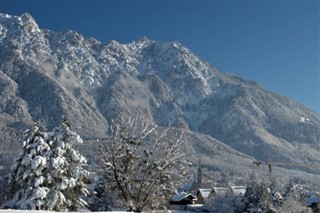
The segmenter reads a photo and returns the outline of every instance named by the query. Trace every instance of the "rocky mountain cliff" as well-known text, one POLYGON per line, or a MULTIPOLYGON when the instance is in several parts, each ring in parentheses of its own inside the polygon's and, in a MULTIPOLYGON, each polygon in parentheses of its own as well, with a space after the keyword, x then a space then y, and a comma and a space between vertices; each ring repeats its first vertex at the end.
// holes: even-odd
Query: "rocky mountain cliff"
POLYGON ((195 55, 188 49, 178 42, 150 41, 146 37, 128 44, 121 44, 114 40, 104 44, 93 38, 85 38, 74 31, 57 32, 41 29, 29 14, 14 16, 0 13, 0 115, 1 119, 0 130, 0 144, 12 144, 22 130, 34 122, 42 119, 49 129, 58 124, 62 115, 69 116, 77 132, 85 138, 103 137, 111 120, 120 116, 143 117, 150 119, 160 126, 170 126, 188 131, 187 149, 192 153, 190 159, 195 162, 198 156, 202 155, 204 164, 208 171, 215 171, 224 168, 241 173, 248 169, 252 169, 251 164, 253 158, 264 161, 271 159, 275 162, 293 165, 314 165, 303 169, 313 173, 318 173, 316 168, 320 165, 320 115, 286 97, 270 92, 258 84, 230 74, 222 73, 195 55))

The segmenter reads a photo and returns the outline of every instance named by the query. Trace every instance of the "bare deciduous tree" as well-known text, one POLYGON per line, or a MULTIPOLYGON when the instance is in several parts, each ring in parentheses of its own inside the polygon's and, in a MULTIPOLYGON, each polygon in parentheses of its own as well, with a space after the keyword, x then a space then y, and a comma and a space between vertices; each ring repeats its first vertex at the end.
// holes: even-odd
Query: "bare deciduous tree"
POLYGON ((160 128, 150 122, 144 122, 141 120, 131 120, 124 122, 114 122, 111 129, 112 133, 111 139, 105 144, 99 145, 104 165, 104 171, 107 175, 103 178, 107 178, 106 182, 106 189, 111 193, 118 195, 117 202, 129 211, 141 211, 146 208, 153 208, 158 207, 168 201, 169 196, 173 193, 184 178, 186 174, 186 169, 185 154, 182 149, 183 143, 182 133, 171 129, 159 130, 160 128))

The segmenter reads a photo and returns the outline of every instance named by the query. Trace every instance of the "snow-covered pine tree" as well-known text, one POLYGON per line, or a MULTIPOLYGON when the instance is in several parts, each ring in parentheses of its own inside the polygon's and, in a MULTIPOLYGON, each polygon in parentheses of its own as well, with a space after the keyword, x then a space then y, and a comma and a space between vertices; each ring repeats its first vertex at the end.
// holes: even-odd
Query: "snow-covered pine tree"
POLYGON ((270 213, 275 213, 277 212, 275 208, 273 206, 270 199, 270 196, 268 188, 264 182, 262 184, 261 190, 262 188, 262 193, 259 200, 258 205, 259 212, 270 213))
POLYGON ((105 146, 100 147, 107 180, 106 191, 113 194, 118 194, 117 202, 124 208, 130 211, 141 211, 146 208, 156 208, 167 203, 168 199, 182 182, 186 173, 185 153, 183 151, 183 144, 182 135, 175 135, 176 132, 168 129, 164 131, 158 131, 156 126, 149 121, 145 122, 142 118, 138 120, 129 120, 112 123, 112 137, 105 146))
POLYGON ((261 203, 261 199, 264 193, 263 181, 257 174, 253 172, 250 176, 248 182, 246 189, 246 192, 244 196, 245 210, 244 212, 257 213, 260 211, 259 208, 259 204, 261 203))
POLYGON ((45 165, 47 164, 46 158, 41 157, 45 153, 51 153, 50 146, 44 142, 45 134, 42 127, 40 125, 36 125, 31 128, 25 131, 23 137, 22 148, 15 159, 12 167, 12 171, 9 177, 9 185, 7 193, 7 197, 12 199, 5 204, 5 207, 25 209, 35 209, 39 206, 41 206, 46 195, 49 189, 46 187, 39 186, 39 181, 44 180, 39 177, 42 177, 42 173, 46 173, 45 165))
POLYGON ((262 192, 261 185, 262 187, 262 180, 256 173, 252 173, 249 178, 248 183, 246 188, 246 192, 244 196, 245 202, 247 207, 246 208, 247 212, 250 212, 257 208, 258 203, 262 192))
POLYGON ((270 200, 272 204, 275 208, 279 208, 282 204, 283 200, 283 198, 280 192, 280 189, 276 180, 274 179, 273 179, 268 188, 269 188, 269 192, 270 200))
POLYGON ((267 186, 267 185, 256 173, 252 173, 249 178, 249 179, 244 197, 244 202, 246 207, 244 212, 253 213, 261 213, 259 212, 273 213, 277 212, 272 203, 270 195, 270 190, 267 186))
POLYGON ((50 165, 51 165, 52 174, 53 182, 54 183, 53 188, 55 192, 52 197, 52 201, 51 206, 55 206, 55 199, 61 192, 64 197, 62 208, 70 210, 75 210, 79 207, 82 207, 87 205, 85 201, 80 196, 85 196, 89 193, 86 186, 88 179, 89 172, 85 169, 87 161, 84 156, 82 156, 76 149, 74 145, 83 143, 81 137, 75 132, 70 129, 70 121, 67 119, 65 117, 60 127, 54 129, 54 136, 52 145, 53 149, 50 165))
POLYGON ((82 143, 82 140, 78 134, 70 130, 70 126, 65 118, 61 125, 50 132, 46 132, 40 125, 34 125, 31 129, 26 130, 22 141, 22 146, 21 150, 14 161, 9 179, 8 199, 4 207, 23 209, 38 209, 63 211, 68 210, 75 210, 77 207, 86 205, 85 201, 81 199, 81 195, 86 195, 88 192, 86 188, 86 181, 89 173, 84 168, 86 160, 75 148, 75 143, 82 143))

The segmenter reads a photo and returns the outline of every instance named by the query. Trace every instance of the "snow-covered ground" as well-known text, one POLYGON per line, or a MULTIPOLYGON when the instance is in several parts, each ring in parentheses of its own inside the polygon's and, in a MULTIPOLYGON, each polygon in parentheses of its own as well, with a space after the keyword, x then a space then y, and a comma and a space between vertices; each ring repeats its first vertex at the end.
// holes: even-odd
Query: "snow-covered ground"
MULTIPOLYGON (((0 209, 0 213, 35 213, 33 212, 40 213, 57 213, 59 212, 52 211, 36 210, 4 210, 0 209)), ((182 212, 186 213, 186 211, 178 211, 162 210, 159 210, 155 211, 149 211, 147 212, 162 213, 178 213, 182 212)), ((79 212, 72 212, 75 213, 88 213, 91 211, 81 211, 79 212)), ((112 212, 119 213, 126 213, 128 212, 122 211, 114 211, 112 212)), ((109 212, 93 212, 96 213, 111 213, 109 212)))
MULTIPOLYGON (((58 213, 54 211, 37 210, 0 210, 0 213, 35 213, 33 212, 40 213, 58 213)), ((81 211, 79 212, 73 212, 76 213, 87 213, 90 211, 81 211)), ((121 211, 117 212, 118 213, 128 213, 126 212, 119 212, 121 211)), ((97 213, 104 213, 102 212, 94 212, 97 213)), ((107 213, 106 211, 105 213, 107 213)))

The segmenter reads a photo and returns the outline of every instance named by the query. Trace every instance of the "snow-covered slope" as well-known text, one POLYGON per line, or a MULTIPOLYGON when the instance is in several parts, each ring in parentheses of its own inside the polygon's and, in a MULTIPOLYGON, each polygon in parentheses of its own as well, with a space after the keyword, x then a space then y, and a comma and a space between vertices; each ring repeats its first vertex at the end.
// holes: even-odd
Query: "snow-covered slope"
MULTIPOLYGON (((75 125, 76 130, 85 138, 103 136, 111 119, 121 116, 142 116, 152 120, 161 126, 171 126, 184 129, 194 136, 194 140, 189 141, 190 150, 194 150, 193 160, 203 153, 209 160, 213 155, 207 152, 210 146, 215 147, 222 142, 227 145, 223 147, 229 157, 234 155, 229 153, 245 153, 241 157, 243 162, 250 162, 250 156, 267 161, 270 157, 275 161, 290 163, 320 163, 320 154, 318 150, 320 141, 320 115, 285 97, 268 91, 256 83, 242 79, 234 75, 222 73, 195 55, 188 49, 178 42, 153 41, 145 38, 126 44, 121 44, 116 41, 102 43, 93 38, 85 38, 74 31, 56 32, 40 29, 33 18, 28 13, 17 17, 0 13, 0 85, 1 91, 0 116, 5 119, 1 124, 0 134, 8 138, 8 129, 14 134, 32 122, 42 119, 49 126, 56 126, 62 114, 67 114, 75 125), (195 141, 196 136, 200 143, 195 141), (206 148, 200 148, 205 144, 206 148), (233 148, 241 152, 236 152, 233 148)), ((213 168, 213 161, 206 166, 213 168)))

